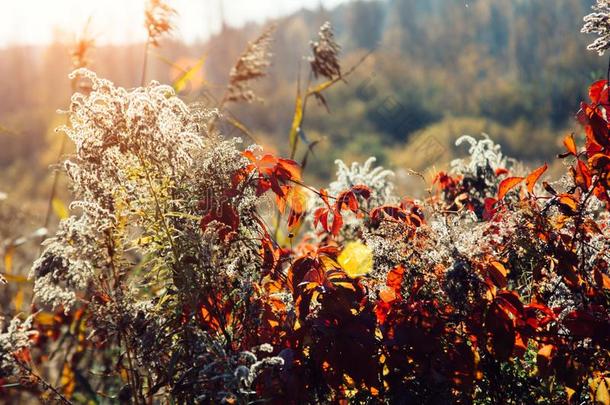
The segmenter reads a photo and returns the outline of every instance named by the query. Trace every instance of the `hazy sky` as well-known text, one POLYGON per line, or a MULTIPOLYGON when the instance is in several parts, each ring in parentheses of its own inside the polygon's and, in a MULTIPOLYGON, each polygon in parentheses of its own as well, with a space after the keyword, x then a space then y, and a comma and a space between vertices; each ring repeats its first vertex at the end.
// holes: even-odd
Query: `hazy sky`
MULTIPOLYGON (((72 40, 75 34, 81 31, 88 18, 92 18, 91 29, 98 43, 139 41, 144 39, 143 14, 145 0, 0 0, 0 47, 15 43, 24 44, 45 44, 55 39, 72 40)), ((226 21, 232 25, 240 25, 248 21, 263 21, 268 18, 287 14, 303 7, 315 8, 320 4, 330 7, 350 0, 222 0, 226 21)), ((220 27, 220 0, 167 0, 179 13, 176 21, 178 29, 173 36, 188 41, 206 37, 220 27)))

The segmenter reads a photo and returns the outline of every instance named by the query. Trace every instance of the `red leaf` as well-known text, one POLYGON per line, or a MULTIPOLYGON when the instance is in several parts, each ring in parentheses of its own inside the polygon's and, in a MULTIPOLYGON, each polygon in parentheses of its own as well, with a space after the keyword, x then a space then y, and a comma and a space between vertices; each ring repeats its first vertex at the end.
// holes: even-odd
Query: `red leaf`
POLYGON ((307 197, 301 189, 297 187, 290 187, 286 195, 285 201, 290 209, 288 219, 288 227, 290 231, 294 230, 300 223, 306 212, 307 197))
POLYGON ((498 188, 498 193, 497 200, 502 200, 506 194, 524 180, 524 178, 522 177, 508 177, 501 182, 498 188))
POLYGON ((494 302, 490 306, 486 315, 485 321, 485 325, 490 337, 490 348, 494 356, 501 361, 507 360, 511 355, 514 348, 516 336, 513 322, 508 315, 498 304, 494 302))
POLYGON ((447 190, 454 187, 458 184, 459 180, 458 178, 454 178, 447 174, 447 173, 440 171, 436 176, 433 181, 433 184, 439 183, 440 184, 441 190, 447 190))
POLYGON ((314 229, 316 228, 318 224, 321 224, 323 229, 328 232, 328 218, 329 210, 328 208, 320 207, 314 212, 314 218, 313 223, 314 229))
POLYGON ((386 303, 390 303, 396 300, 397 296, 396 292, 392 289, 388 287, 384 287, 379 293, 379 296, 382 301, 386 303))
POLYGON ((271 188, 275 194, 281 198, 285 197, 285 192, 281 186, 291 181, 296 182, 301 180, 300 168, 295 161, 287 159, 277 158, 270 154, 266 154, 259 159, 251 150, 244 151, 242 155, 253 163, 247 166, 247 171, 258 171, 257 195, 261 195, 271 188))
POLYGON ((590 313, 583 310, 576 310, 569 313, 566 317, 563 323, 568 329, 572 335, 582 338, 593 337, 595 334, 595 330, 596 324, 595 319, 590 313))
POLYGON ((493 217, 497 211, 497 208, 494 207, 497 202, 497 200, 493 198, 485 198, 484 202, 484 206, 483 219, 486 221, 490 221, 493 217))
POLYGON ((555 345, 547 344, 542 345, 537 354, 536 362, 540 373, 544 376, 548 375, 550 370, 551 362, 553 356, 556 350, 555 345))
POLYGON ((387 275, 386 281, 386 285, 390 288, 396 293, 399 294, 401 291, 405 270, 403 266, 400 265, 393 268, 387 275))
POLYGON ((370 215, 372 220, 379 222, 383 220, 392 219, 398 221, 405 221, 407 218, 407 213, 400 207, 389 205, 383 205, 385 206, 378 207, 372 210, 370 215))
POLYGON ((334 211, 333 214, 333 220, 331 232, 332 235, 337 236, 343 224, 343 219, 341 213, 338 211, 334 211))
POLYGON ((320 197, 328 208, 330 208, 330 205, 328 197, 328 193, 326 189, 320 189, 320 197))
POLYGON ((500 307, 508 313, 511 313, 515 318, 521 316, 524 312, 524 307, 517 293, 513 291, 508 290, 504 290, 497 293, 496 301, 500 307))
POLYGON ((607 275, 603 273, 598 269, 594 269, 594 279, 599 288, 610 290, 610 277, 607 275))
POLYGON ((542 175, 546 170, 547 170, 548 166, 546 163, 544 165, 536 169, 529 174, 526 178, 526 186, 529 193, 533 193, 533 190, 536 183, 542 175))
POLYGON ((314 213, 314 217, 313 224, 315 229, 319 223, 321 224, 324 231, 333 235, 337 236, 343 224, 343 219, 341 214, 339 211, 335 210, 332 211, 333 217, 332 223, 329 227, 329 217, 331 213, 331 209, 320 207, 314 213))
POLYGON ((579 122, 584 126, 586 135, 586 145, 588 157, 594 154, 610 147, 610 139, 608 139, 608 124, 601 114, 597 106, 591 106, 585 103, 581 103, 581 108, 577 115, 579 122))
POLYGON ((368 186, 364 185, 356 185, 351 188, 351 191, 357 196, 359 196, 365 199, 369 199, 371 195, 371 190, 368 186))
POLYGON ((609 171, 610 167, 610 156, 606 154, 602 153, 597 153, 589 158, 588 162, 592 169, 602 172, 605 171, 609 171))
POLYGON ((580 338, 592 338, 594 342, 608 342, 610 338, 610 319, 606 309, 602 306, 597 306, 593 305, 585 309, 580 309, 570 312, 563 321, 564 326, 568 329, 573 336, 580 338))
POLYGON ((279 158, 275 169, 277 177, 284 181, 292 180, 293 181, 299 181, 301 177, 300 169, 299 164, 292 160, 279 158))
POLYGON ((217 224, 217 231, 220 238, 221 239, 226 242, 234 235, 238 228, 240 221, 239 216, 234 207, 226 203, 221 206, 213 209, 201 219, 200 226, 205 231, 209 225, 214 223, 217 224))
POLYGON ((294 209, 291 209, 289 213, 288 220, 288 229, 291 231, 298 227, 298 226, 301 222, 304 216, 305 212, 303 211, 298 211, 294 209))
POLYGON ((598 104, 608 102, 608 91, 606 87, 606 80, 599 80, 591 85, 589 89, 589 95, 590 99, 594 104, 598 104))
POLYGON ((339 194, 336 201, 336 210, 341 211, 346 208, 350 209, 352 212, 357 213, 359 206, 357 199, 355 194, 351 191, 345 191, 339 194))
POLYGON ((495 171, 495 173, 496 177, 500 177, 501 175, 505 175, 509 173, 509 171, 505 168, 497 168, 495 171))
POLYGON ((281 253, 280 248, 276 249, 273 244, 271 239, 266 235, 261 244, 261 254, 263 261, 261 268, 265 274, 272 272, 276 269, 280 259, 281 253))

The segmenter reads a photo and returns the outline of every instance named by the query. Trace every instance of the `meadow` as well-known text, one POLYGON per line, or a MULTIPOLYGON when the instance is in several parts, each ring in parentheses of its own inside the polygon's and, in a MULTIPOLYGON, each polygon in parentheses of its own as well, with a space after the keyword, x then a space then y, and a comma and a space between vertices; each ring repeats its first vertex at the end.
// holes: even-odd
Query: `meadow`
POLYGON ((62 88, 46 94, 60 111, 52 116, 53 132, 35 137, 50 115, 26 92, 0 106, 0 118, 11 118, 0 129, 5 150, 0 152, 0 256, 0 403, 13 404, 326 404, 610 404, 610 66, 610 1, 560 0, 571 12, 559 12, 548 3, 517 0, 492 7, 484 1, 447 6, 456 15, 476 15, 480 25, 472 32, 458 20, 450 26, 438 21, 443 2, 355 2, 330 12, 309 13, 239 30, 223 26, 223 39, 241 44, 223 53, 213 46, 183 65, 177 54, 191 51, 171 41, 176 12, 168 1, 149 0, 144 16, 147 41, 137 48, 141 59, 121 67, 125 76, 107 77, 94 66, 95 39, 85 30, 71 48, 62 88), (452 42, 456 53, 426 53, 413 40, 452 42), (388 4, 396 9, 384 32, 374 30, 388 4), (353 23, 339 28, 320 17, 347 14, 353 23), (314 25, 312 38, 293 45, 309 24, 314 25), (551 21, 559 33, 545 35, 544 21, 551 21), (540 40, 523 45, 536 29, 540 40), (231 62, 208 65, 217 56, 231 62), (160 82, 161 72, 170 72, 171 80, 160 82))

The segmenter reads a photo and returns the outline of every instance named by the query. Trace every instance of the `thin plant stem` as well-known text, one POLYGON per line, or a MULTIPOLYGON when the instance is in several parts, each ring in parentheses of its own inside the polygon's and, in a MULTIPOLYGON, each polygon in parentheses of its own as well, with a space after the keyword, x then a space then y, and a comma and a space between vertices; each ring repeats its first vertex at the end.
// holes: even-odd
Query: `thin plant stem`
POLYGON ((30 367, 26 364, 18 360, 17 364, 23 369, 32 377, 42 385, 44 386, 44 388, 52 392, 56 396, 59 401, 65 405, 73 405, 73 403, 67 398, 57 389, 38 374, 30 367))
POLYGON ((152 180, 148 169, 144 162, 140 159, 153 198, 158 215, 160 216, 161 222, 169 242, 174 258, 175 265, 177 265, 179 260, 179 255, 176 247, 173 241, 171 233, 166 221, 165 215, 161 208, 157 194, 153 186, 152 180))
MULTIPOLYGON (((48 227, 52 210, 52 202, 56 196, 60 175, 59 171, 54 171, 53 184, 52 182, 51 192, 49 196, 46 213, 43 225, 44 229, 48 227)), ((67 136, 64 132, 58 153, 56 163, 60 163, 61 157, 64 153, 65 147, 67 143, 67 136)))
MULTIPOLYGON (((44 229, 47 229, 49 225, 52 211, 53 211, 53 201, 55 200, 59 183, 60 173, 57 169, 54 172, 52 185, 47 204, 47 209, 45 215, 43 226, 44 229)), ((63 133, 59 151, 57 156, 56 163, 57 164, 59 163, 64 153, 67 142, 67 134, 63 133)), ((45 235, 41 236, 41 244, 39 250, 39 255, 42 250, 42 243, 46 236, 46 232, 45 235)))
POLYGON ((150 37, 148 37, 145 44, 144 51, 144 56, 141 75, 141 79, 140 86, 143 87, 145 83, 147 68, 148 61, 148 57, 150 42, 150 37))

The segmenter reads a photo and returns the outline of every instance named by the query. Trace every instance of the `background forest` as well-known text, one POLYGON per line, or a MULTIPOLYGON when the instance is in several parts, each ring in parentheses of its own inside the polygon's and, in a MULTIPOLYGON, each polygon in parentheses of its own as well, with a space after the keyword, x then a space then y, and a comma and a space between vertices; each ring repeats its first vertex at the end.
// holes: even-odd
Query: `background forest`
MULTIPOLYGON (((327 94, 328 107, 312 104, 303 136, 310 142, 318 141, 308 174, 318 180, 327 180, 334 172, 333 162, 340 154, 346 161, 359 160, 375 154, 379 163, 395 168, 400 166, 422 171, 433 165, 440 167, 454 156, 454 139, 465 133, 476 135, 486 131, 503 146, 506 153, 531 163, 550 158, 560 147, 556 133, 576 128, 572 116, 586 93, 586 84, 605 75, 597 57, 591 53, 584 56, 581 51, 589 38, 573 34, 581 27, 580 17, 589 11, 590 0, 516 0, 512 1, 460 0, 391 0, 383 1, 351 1, 333 9, 303 10, 277 21, 278 29, 274 36, 272 65, 268 77, 255 85, 263 101, 232 108, 231 113, 249 127, 258 142, 283 153, 288 149, 286 139, 291 123, 299 64, 307 53, 309 40, 324 21, 332 22, 345 66, 349 66, 366 52, 372 53, 347 82, 327 94)), ((48 166, 56 161, 61 138, 53 132, 58 123, 57 108, 67 106, 72 89, 67 74, 72 68, 70 54, 74 45, 62 41, 47 47, 25 46, 0 49, 0 74, 5 78, 0 85, 0 189, 29 201, 46 200, 52 179, 48 166)), ((225 86, 229 70, 247 43, 259 34, 263 27, 253 24, 240 28, 226 26, 206 43, 182 44, 166 38, 150 57, 147 78, 170 84, 182 69, 192 68, 204 58, 204 66, 180 94, 187 101, 213 102, 225 86)), ((88 56, 96 73, 128 88, 140 84, 143 44, 95 47, 88 56)))

